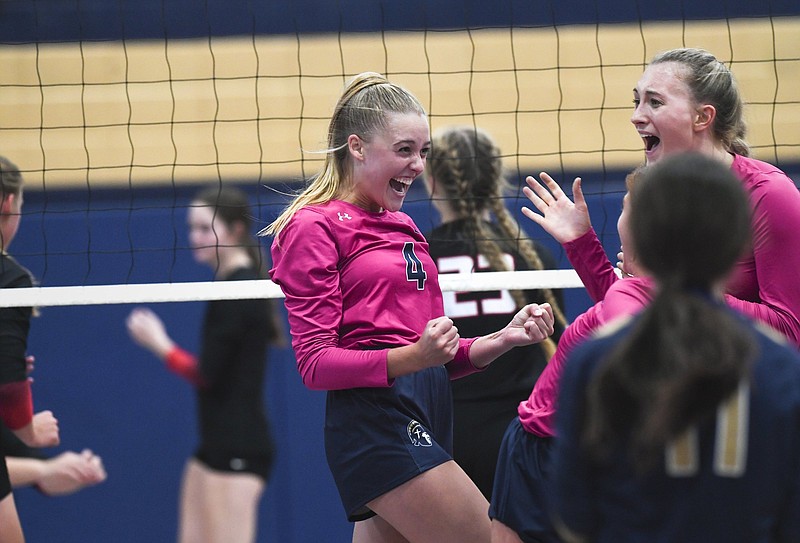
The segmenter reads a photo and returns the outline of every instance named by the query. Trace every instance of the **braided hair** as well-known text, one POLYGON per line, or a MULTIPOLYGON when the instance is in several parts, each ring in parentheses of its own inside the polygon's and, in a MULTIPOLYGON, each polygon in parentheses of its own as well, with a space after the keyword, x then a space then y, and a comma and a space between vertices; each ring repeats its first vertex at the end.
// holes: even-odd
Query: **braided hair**
MULTIPOLYGON (((467 238, 474 242, 477 253, 486 257, 492 271, 509 271, 509 266, 503 258, 504 250, 495 233, 484 219, 487 212, 493 215, 504 239, 515 242, 519 253, 530 269, 543 270, 544 265, 535 245, 504 204, 504 194, 509 188, 502 162, 502 154, 495 141, 484 131, 475 127, 446 127, 434 134, 426 165, 426 175, 435 183, 436 193, 449 203, 457 217, 464 220, 467 238)), ((545 299, 552 307, 556 321, 566 328, 566 318, 552 290, 541 289, 545 299)), ((525 292, 514 289, 511 293, 519 309, 527 303, 525 292)), ((555 350, 555 343, 550 338, 542 344, 550 358, 555 350)))

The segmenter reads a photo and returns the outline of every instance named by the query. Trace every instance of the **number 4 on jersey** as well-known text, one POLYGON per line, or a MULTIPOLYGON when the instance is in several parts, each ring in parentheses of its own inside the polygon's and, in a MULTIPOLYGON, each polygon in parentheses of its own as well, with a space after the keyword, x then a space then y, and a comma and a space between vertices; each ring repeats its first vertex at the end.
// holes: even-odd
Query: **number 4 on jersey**
POLYGON ((424 290, 424 287, 427 276, 421 261, 416 255, 414 251, 414 242, 405 242, 403 249, 403 254, 406 264, 406 275, 407 281, 417 281, 417 290, 424 290))

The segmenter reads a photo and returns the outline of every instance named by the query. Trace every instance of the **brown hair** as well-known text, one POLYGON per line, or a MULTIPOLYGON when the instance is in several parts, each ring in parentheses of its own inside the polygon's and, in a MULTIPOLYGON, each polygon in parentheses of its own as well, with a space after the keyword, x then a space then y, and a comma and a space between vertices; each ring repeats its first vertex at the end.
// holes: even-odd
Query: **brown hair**
POLYGON ((192 200, 213 208, 214 217, 219 219, 229 226, 238 223, 242 223, 242 238, 237 242, 245 248, 254 264, 258 268, 259 276, 263 278, 268 278, 268 261, 266 255, 257 238, 253 236, 251 232, 254 222, 247 196, 242 190, 234 187, 221 185, 203 189, 192 200))
POLYGON ((698 153, 681 153, 667 157, 645 169, 636 181, 636 188, 631 199, 630 224, 637 257, 656 280, 658 289, 652 302, 642 313, 631 331, 603 361, 588 386, 585 422, 582 437, 592 459, 603 463, 615 444, 629 438, 631 458, 639 471, 644 472, 653 466, 663 452, 665 445, 692 425, 713 415, 718 405, 733 393, 748 372, 756 348, 750 332, 719 302, 711 300, 711 290, 735 264, 750 237, 751 224, 749 204, 741 183, 725 164, 698 153))
POLYGON ((731 71, 711 53, 702 49, 692 48, 681 48, 665 51, 655 56, 651 61, 651 65, 670 62, 677 63, 685 68, 683 78, 696 102, 713 105, 716 110, 716 116, 712 128, 716 137, 722 142, 728 151, 744 156, 750 156, 750 148, 745 139, 747 128, 744 119, 744 103, 737 83, 731 71))
MULTIPOLYGON (((487 210, 493 214, 504 238, 517 241, 518 251, 530 269, 543 270, 544 265, 533 242, 505 206, 503 195, 509 188, 502 162, 501 151, 489 134, 478 128, 453 126, 438 131, 433 135, 431 150, 428 155, 425 174, 430 177, 458 216, 466 221, 469 239, 474 240, 477 252, 487 258, 493 271, 508 271, 508 267, 503 258, 503 250, 495 235, 482 218, 487 210)), ((542 289, 545 299, 552 307, 558 323, 566 327, 566 319, 551 289, 542 289)), ((528 303, 524 292, 515 289, 512 294, 519 308, 528 303)), ((555 343, 549 337, 546 349, 549 358, 555 350, 555 343)))

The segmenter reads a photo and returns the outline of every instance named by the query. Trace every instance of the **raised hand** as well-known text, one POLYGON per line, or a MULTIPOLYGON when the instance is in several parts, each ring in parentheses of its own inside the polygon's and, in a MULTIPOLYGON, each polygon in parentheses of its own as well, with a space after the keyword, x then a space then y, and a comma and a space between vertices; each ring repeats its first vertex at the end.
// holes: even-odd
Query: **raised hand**
POLYGON ((523 187, 523 192, 539 213, 527 207, 522 207, 522 213, 541 227, 560 243, 566 243, 578 238, 591 229, 591 223, 588 208, 585 201, 581 186, 581 178, 576 178, 573 183, 573 193, 575 200, 574 204, 547 172, 540 172, 540 182, 530 175, 526 179, 527 187, 523 187))
POLYGON ((136 343, 152 352, 156 355, 162 358, 175 345, 167 333, 162 320, 151 310, 147 308, 140 307, 133 310, 126 319, 126 326, 130 336, 136 343))
POLYGON ((506 328, 511 345, 518 346, 541 342, 554 333, 554 318, 552 307, 547 303, 543 304, 531 304, 527 305, 518 311, 506 328))
POLYGON ((441 316, 428 322, 420 338, 417 343, 419 349, 418 353, 421 358, 426 361, 425 366, 431 367, 444 364, 452 360, 456 353, 458 348, 459 336, 457 328, 451 319, 445 316, 441 316))

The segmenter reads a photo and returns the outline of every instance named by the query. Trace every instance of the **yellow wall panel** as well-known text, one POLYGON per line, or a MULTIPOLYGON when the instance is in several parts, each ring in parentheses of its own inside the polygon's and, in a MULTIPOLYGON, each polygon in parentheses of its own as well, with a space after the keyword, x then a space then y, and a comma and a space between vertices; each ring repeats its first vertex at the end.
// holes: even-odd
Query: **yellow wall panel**
POLYGON ((798 162, 800 151, 800 20, 789 19, 589 25, 554 28, 526 28, 288 36, 0 46, 0 63, 5 74, 0 89, 0 152, 12 158, 26 171, 30 186, 84 186, 87 179, 102 186, 197 182, 202 180, 263 178, 284 181, 311 175, 322 159, 327 121, 346 79, 359 71, 379 71, 413 91, 428 108, 433 129, 449 124, 476 124, 495 134, 510 164, 532 172, 561 166, 580 169, 631 168, 642 159, 641 142, 629 122, 633 88, 647 60, 659 51, 684 45, 706 47, 732 67, 747 101, 751 143, 760 159, 798 162))

